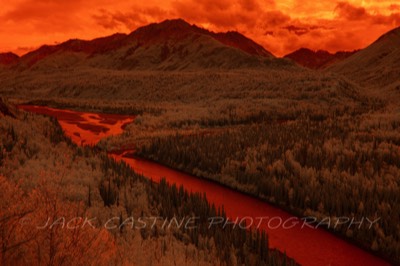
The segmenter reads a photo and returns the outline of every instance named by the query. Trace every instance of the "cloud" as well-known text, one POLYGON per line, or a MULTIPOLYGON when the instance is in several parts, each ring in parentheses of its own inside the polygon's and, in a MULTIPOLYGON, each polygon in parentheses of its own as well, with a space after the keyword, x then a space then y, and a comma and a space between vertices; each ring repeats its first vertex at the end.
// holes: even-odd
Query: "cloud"
POLYGON ((299 36, 309 33, 309 28, 305 27, 300 27, 293 25, 288 25, 290 26, 281 27, 284 29, 288 30, 288 31, 293 33, 299 36))
POLYGON ((104 9, 100 9, 98 13, 93 15, 92 17, 97 24, 107 29, 119 30, 123 28, 126 29, 132 30, 138 27, 138 26, 146 24, 147 20, 142 16, 140 12, 128 12, 124 13, 120 11, 110 12, 104 9))
MULTIPOLYGON (((400 13, 392 13, 388 15, 383 15, 379 13, 372 14, 362 7, 357 7, 350 4, 346 2, 339 2, 336 7, 334 11, 338 13, 338 18, 347 20, 352 21, 364 21, 371 24, 389 25, 398 26, 400 23, 400 13)), ((398 5, 390 5, 388 10, 397 10, 398 5)))
POLYGON ((338 14, 340 18, 344 18, 348 20, 361 20, 370 17, 365 8, 361 7, 356 7, 346 2, 339 2, 336 7, 335 10, 338 14))
POLYGON ((169 13, 165 10, 158 7, 148 7, 144 8, 136 7, 130 10, 125 12, 117 11, 111 12, 104 9, 99 9, 97 13, 92 16, 93 20, 99 25, 107 29, 122 30, 126 30, 131 31, 141 26, 154 22, 158 22, 167 18, 169 18, 169 13))
POLYGON ((275 27, 280 26, 290 21, 291 20, 290 16, 283 13, 279 11, 267 11, 269 12, 265 12, 262 16, 262 20, 265 27, 275 27))
POLYGON ((60 16, 64 17, 68 17, 77 10, 81 9, 81 0, 61 1, 51 0, 39 1, 29 0, 25 0, 15 5, 12 9, 8 10, 2 17, 3 19, 17 21, 30 21, 33 19, 38 19, 45 20, 44 18, 60 16))
POLYGON ((232 1, 196 0, 191 0, 187 1, 178 1, 173 3, 171 12, 177 17, 181 17, 195 23, 212 25, 216 28, 235 28, 241 25, 245 25, 248 27, 254 27, 257 20, 256 14, 261 10, 254 9, 256 5, 250 1, 232 1), (243 9, 244 4, 246 12, 243 9))
POLYGON ((260 5, 259 4, 256 0, 239 0, 239 3, 243 10, 250 11, 255 11, 260 9, 260 5))
POLYGON ((388 15, 389 16, 379 15, 371 16, 371 21, 373 24, 388 25, 392 25, 395 27, 400 25, 400 13, 395 13, 388 15))
POLYGON ((0 16, 0 20, 6 22, 25 25, 25 27, 28 27, 46 32, 62 31, 66 31, 74 29, 78 26, 74 21, 77 13, 82 7, 82 0, 63 1, 51 0, 40 1, 26 0, 21 2, 0 16))
POLYGON ((400 5, 396 4, 392 4, 389 6, 389 10, 393 11, 397 11, 400 10, 400 5))

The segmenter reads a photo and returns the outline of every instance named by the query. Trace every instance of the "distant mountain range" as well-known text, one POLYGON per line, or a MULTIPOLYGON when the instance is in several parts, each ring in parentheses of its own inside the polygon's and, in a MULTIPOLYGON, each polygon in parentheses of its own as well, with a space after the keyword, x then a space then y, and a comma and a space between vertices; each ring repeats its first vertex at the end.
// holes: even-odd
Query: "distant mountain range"
POLYGON ((302 66, 313 69, 321 69, 333 64, 344 60, 352 55, 358 51, 351 51, 353 52, 340 51, 333 54, 327 51, 321 50, 314 51, 307 48, 301 48, 283 57, 290 59, 302 66))
POLYGON ((322 50, 314 51, 304 48, 300 49, 281 58, 277 58, 271 53, 252 40, 237 32, 216 33, 190 24, 180 18, 151 24, 141 27, 129 34, 117 34, 88 41, 75 39, 56 45, 45 45, 20 57, 12 53, 6 53, 0 54, 0 64, 1 68, 21 71, 26 70, 43 70, 50 73, 62 69, 96 68, 116 70, 189 70, 250 68, 263 70, 265 66, 276 69, 296 69, 296 64, 313 69, 324 69, 347 77, 352 80, 364 85, 393 86, 400 90, 400 27, 385 34, 369 46, 359 51, 330 53, 322 50))
POLYGON ((322 69, 339 74, 348 78, 348 80, 355 82, 365 87, 371 87, 377 89, 376 91, 380 92, 382 88, 386 88, 393 89, 400 92, 400 26, 390 31, 383 35, 370 45, 362 50, 351 52, 339 52, 332 54, 325 51, 312 51, 308 49, 301 49, 284 57, 291 59, 300 65, 310 68, 317 69, 322 69))
POLYGON ((0 59, 2 65, 10 65, 14 68, 21 69, 31 68, 36 69, 46 69, 61 68, 73 66, 83 66, 120 69, 182 70, 181 69, 223 68, 260 67, 275 60, 274 56, 260 45, 237 32, 215 33, 188 23, 180 19, 168 20, 159 23, 155 23, 139 28, 128 35, 124 34, 119 34, 87 41, 75 39, 56 45, 45 45, 34 51, 28 53, 19 58, 12 54, 4 54, 0 59))

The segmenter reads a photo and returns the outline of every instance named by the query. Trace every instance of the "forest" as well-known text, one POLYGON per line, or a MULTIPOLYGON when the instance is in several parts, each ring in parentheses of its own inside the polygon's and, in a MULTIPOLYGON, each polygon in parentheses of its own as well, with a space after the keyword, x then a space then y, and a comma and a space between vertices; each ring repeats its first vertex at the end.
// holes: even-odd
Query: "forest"
POLYGON ((104 152, 94 147, 79 147, 66 138, 61 128, 55 119, 30 114, 13 110, 15 117, 2 116, 0 122, 0 187, 1 191, 0 210, 0 255, 1 265, 29 264, 46 265, 125 265, 129 264, 150 265, 181 265, 186 264, 209 265, 297 265, 294 261, 284 254, 269 248, 267 235, 257 230, 244 230, 230 226, 224 228, 216 226, 209 230, 206 218, 210 216, 224 216, 224 210, 209 204, 204 195, 189 193, 182 188, 163 181, 157 184, 136 173, 128 166, 111 158, 104 152), (128 217, 147 217, 162 217, 154 227, 144 227, 139 230, 121 224, 128 217), (163 221, 175 217, 195 217, 200 217, 193 228, 178 227, 162 228, 163 221), (118 217, 116 226, 109 230, 101 226, 112 217, 118 217), (75 217, 97 218, 94 227, 84 226, 82 220, 75 217), (39 228, 47 222, 52 225, 43 230, 39 228))
POLYGON ((240 125, 208 134, 179 134, 155 137, 148 141, 137 149, 137 156, 147 158, 194 175, 213 180, 232 188, 261 198, 290 211, 301 217, 316 216, 320 221, 327 217, 346 217, 380 219, 372 228, 342 225, 334 229, 337 233, 387 257, 400 261, 400 179, 400 137, 398 133, 400 129, 400 120, 398 115, 370 113, 365 112, 360 114, 344 115, 318 120, 306 117, 288 121, 255 121, 249 125, 240 125))
POLYGON ((59 78, 64 81, 66 73, 45 74, 29 84, 23 84, 10 78, 4 87, 17 91, 16 98, 11 98, 13 103, 29 103, 76 110, 136 115, 134 122, 127 126, 123 134, 103 139, 96 146, 99 150, 110 151, 125 149, 134 149, 137 156, 157 162, 194 175, 216 181, 231 188, 253 195, 299 216, 316 216, 322 221, 324 217, 367 217, 372 220, 380 218, 375 228, 336 227, 335 233, 371 251, 398 262, 400 257, 399 225, 399 147, 400 143, 398 106, 390 99, 332 73, 322 72, 318 75, 304 69, 291 74, 289 70, 213 72, 141 72, 129 73, 125 71, 113 72, 103 70, 95 72, 88 70, 85 74, 61 84, 55 82, 59 78), (24 89, 41 87, 39 94, 47 91, 52 96, 45 99, 32 95, 24 100, 24 89), (97 88, 97 94, 93 95, 93 88, 97 88), (54 80, 47 75, 54 75, 54 80))

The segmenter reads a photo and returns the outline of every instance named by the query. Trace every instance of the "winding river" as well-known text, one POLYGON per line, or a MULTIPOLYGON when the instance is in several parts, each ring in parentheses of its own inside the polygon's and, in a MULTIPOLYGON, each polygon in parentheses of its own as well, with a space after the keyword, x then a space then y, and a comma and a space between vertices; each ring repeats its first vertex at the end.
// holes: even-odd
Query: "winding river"
MULTIPOLYGON (((367 266, 389 265, 391 264, 322 229, 312 228, 300 220, 286 212, 267 203, 252 197, 203 179, 198 178, 169 168, 150 161, 134 158, 129 150, 116 154, 110 155, 119 160, 123 160, 127 163, 137 172, 158 182, 164 176, 168 182, 183 186, 189 191, 206 193, 209 202, 219 206, 223 206, 228 217, 234 221, 238 218, 238 223, 243 219, 248 225, 252 220, 255 226, 259 224, 268 232, 270 248, 276 248, 303 265, 338 265, 367 266)), ((30 112, 53 116, 57 118, 66 135, 79 145, 95 144, 105 137, 122 133, 125 126, 134 120, 134 116, 88 113, 38 106, 20 105, 19 108, 30 112)))

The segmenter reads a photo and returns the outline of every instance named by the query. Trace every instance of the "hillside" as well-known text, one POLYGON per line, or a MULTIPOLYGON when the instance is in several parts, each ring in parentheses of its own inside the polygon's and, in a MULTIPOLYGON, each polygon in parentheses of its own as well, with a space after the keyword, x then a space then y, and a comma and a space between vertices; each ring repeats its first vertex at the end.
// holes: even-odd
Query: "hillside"
POLYGON ((19 59, 19 56, 13 53, 9 52, 7 53, 0 53, 0 67, 3 66, 8 66, 17 63, 19 59))
POLYGON ((380 89, 385 87, 400 89, 399 77, 400 69, 400 27, 386 33, 369 46, 343 61, 333 65, 328 69, 334 72, 342 74, 348 77, 348 78, 366 86, 372 86, 373 88, 380 89))
POLYGON ((26 69, 46 70, 72 67, 91 67, 113 69, 180 70, 187 69, 222 68, 227 69, 249 67, 260 67, 266 64, 270 64, 272 60, 283 61, 275 58, 272 54, 256 43, 237 32, 215 33, 189 24, 182 19, 168 20, 159 23, 155 23, 139 28, 128 35, 124 34, 117 34, 88 41, 75 39, 56 45, 45 45, 34 51, 22 56, 17 68, 21 70, 26 69))
POLYGON ((3 100, 0 96, 0 118, 5 117, 3 116, 7 116, 15 118, 15 117, 13 113, 7 105, 6 102, 5 104, 3 100))
POLYGON ((330 65, 338 62, 342 61, 355 53, 357 51, 346 52, 348 51, 341 51, 334 53, 329 53, 328 51, 320 50, 315 51, 305 48, 301 48, 289 54, 284 56, 284 57, 292 60, 298 64, 305 67, 313 69, 320 69, 325 68, 330 65))

